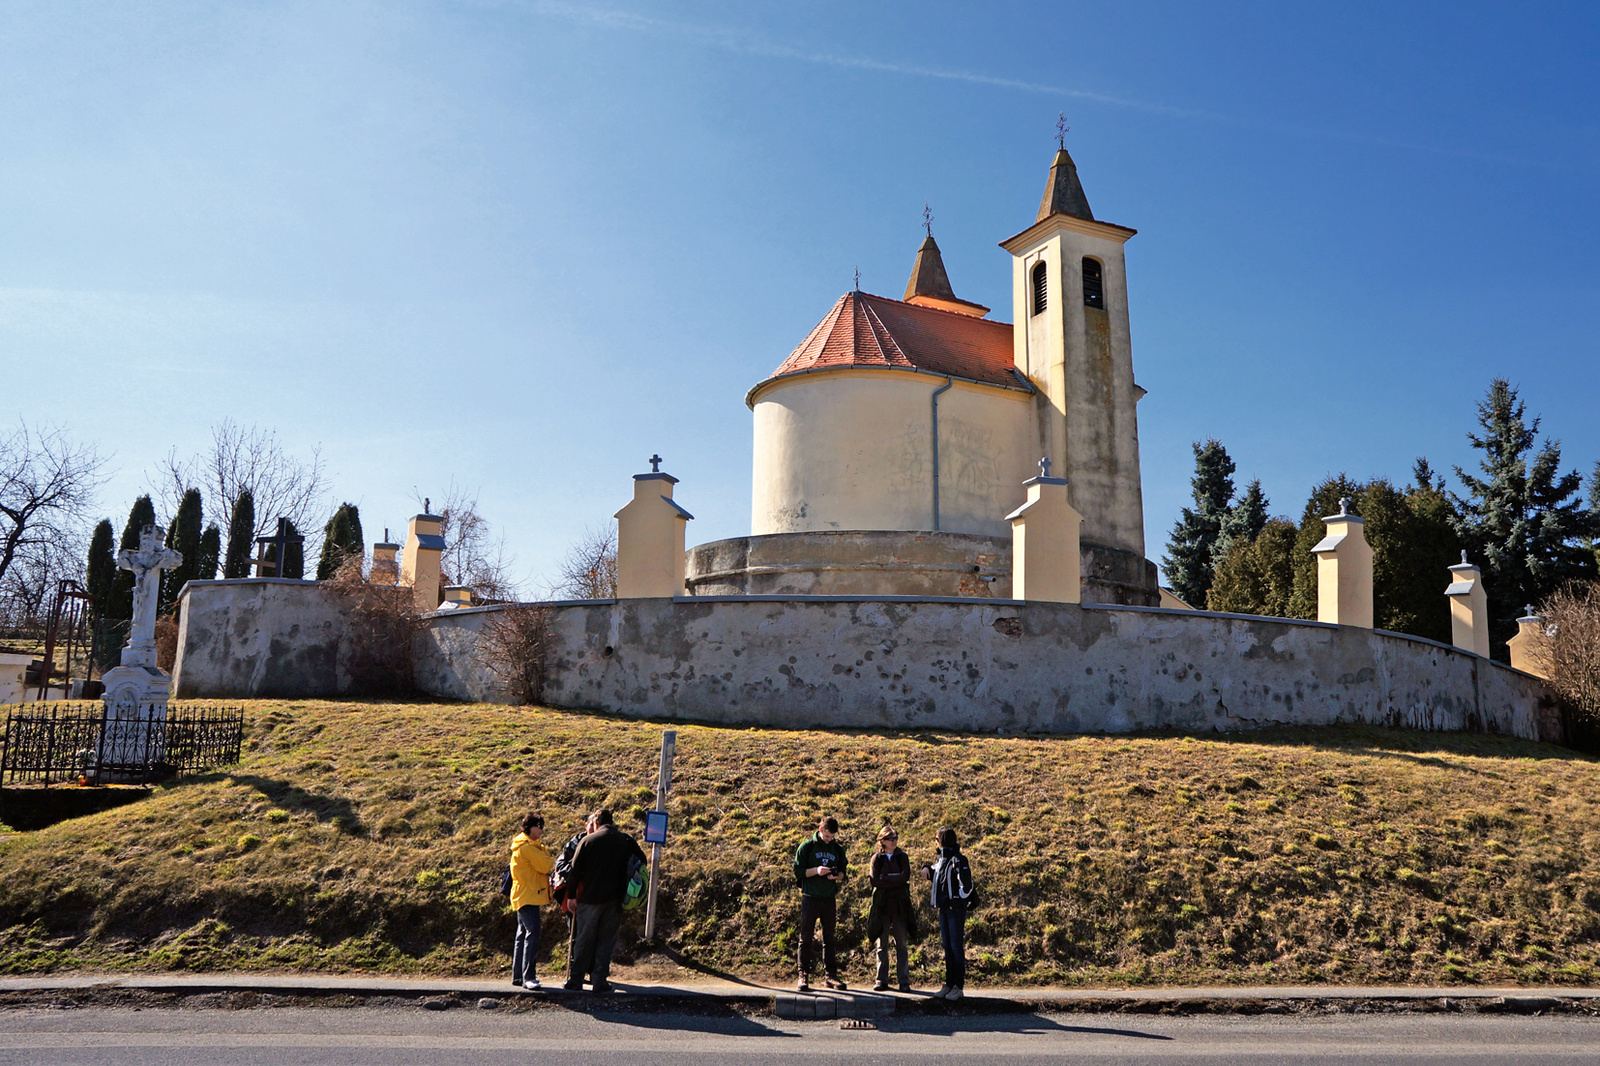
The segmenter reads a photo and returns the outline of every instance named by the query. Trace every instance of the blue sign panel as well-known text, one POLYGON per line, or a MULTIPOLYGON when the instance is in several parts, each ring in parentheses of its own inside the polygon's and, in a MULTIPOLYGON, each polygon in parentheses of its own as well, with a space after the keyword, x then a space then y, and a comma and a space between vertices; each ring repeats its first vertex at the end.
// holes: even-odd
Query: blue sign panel
POLYGON ((646 812, 646 821, 644 837, 645 844, 665 844, 667 839, 668 821, 668 812, 651 810, 646 812))

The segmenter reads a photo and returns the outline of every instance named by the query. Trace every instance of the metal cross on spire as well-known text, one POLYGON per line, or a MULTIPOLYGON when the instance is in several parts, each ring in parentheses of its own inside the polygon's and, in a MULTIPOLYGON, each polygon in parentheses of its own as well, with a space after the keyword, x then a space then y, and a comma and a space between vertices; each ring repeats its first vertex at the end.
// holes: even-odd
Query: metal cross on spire
POLYGON ((931 224, 933 217, 930 204, 925 203, 923 211, 923 218, 926 235, 931 238, 931 224))
POLYGON ((859 292, 860 290, 859 282, 860 278, 860 272, 858 267, 854 271, 854 291, 859 292))
POLYGON ((1064 150, 1066 133, 1070 131, 1070 127, 1065 118, 1064 112, 1059 112, 1056 126, 1058 145, 1060 149, 1064 150))
POLYGON ((652 467, 652 473, 660 473, 659 469, 660 463, 664 460, 657 454, 652 454, 649 460, 652 467))

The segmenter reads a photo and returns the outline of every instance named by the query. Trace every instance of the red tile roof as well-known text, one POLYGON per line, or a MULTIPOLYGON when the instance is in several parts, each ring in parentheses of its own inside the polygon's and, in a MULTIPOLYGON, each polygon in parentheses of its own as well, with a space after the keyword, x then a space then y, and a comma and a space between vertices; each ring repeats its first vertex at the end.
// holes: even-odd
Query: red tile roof
POLYGON ((1027 388, 1014 371, 1013 326, 855 291, 846 293, 768 380, 803 371, 852 367, 914 369, 1013 388, 1027 388))

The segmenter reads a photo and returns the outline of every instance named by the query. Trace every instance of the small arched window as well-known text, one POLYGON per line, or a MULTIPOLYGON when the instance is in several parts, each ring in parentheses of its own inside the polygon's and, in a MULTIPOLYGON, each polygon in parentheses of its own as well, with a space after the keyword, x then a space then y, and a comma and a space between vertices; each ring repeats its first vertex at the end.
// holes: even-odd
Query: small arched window
POLYGON ((1104 309, 1103 267, 1099 261, 1086 256, 1082 261, 1083 294, 1084 304, 1089 307, 1104 309))
POLYGON ((1032 315, 1043 313, 1047 306, 1047 267, 1045 262, 1041 261, 1031 271, 1032 305, 1032 315))

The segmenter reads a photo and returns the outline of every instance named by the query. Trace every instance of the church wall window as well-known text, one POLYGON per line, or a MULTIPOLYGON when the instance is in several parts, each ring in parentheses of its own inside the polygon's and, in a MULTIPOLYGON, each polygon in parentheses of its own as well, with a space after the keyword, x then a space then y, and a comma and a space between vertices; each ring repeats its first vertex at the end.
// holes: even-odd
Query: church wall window
POLYGON ((1096 259, 1085 257, 1082 261, 1083 297, 1085 306, 1101 309, 1105 308, 1102 264, 1096 259))
POLYGON ((1032 314, 1037 315, 1044 312, 1048 301, 1047 264, 1042 261, 1035 265, 1031 273, 1032 307, 1032 314))

